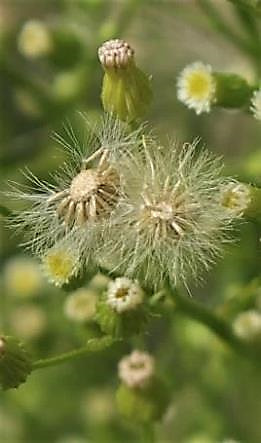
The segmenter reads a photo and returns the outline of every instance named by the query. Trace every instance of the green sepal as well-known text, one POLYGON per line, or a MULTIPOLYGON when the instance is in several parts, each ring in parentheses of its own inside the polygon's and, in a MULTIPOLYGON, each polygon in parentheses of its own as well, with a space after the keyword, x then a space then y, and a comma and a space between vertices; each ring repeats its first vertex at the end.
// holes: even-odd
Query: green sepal
POLYGON ((220 106, 226 108, 237 108, 245 106, 249 106, 251 97, 254 90, 253 86, 250 86, 246 80, 240 76, 236 74, 222 73, 215 72, 213 75, 215 79, 216 84, 215 103, 216 106, 220 106))
POLYGON ((96 314, 95 319, 103 332, 117 338, 118 337, 129 337, 129 336, 141 333, 144 329, 148 321, 148 315, 149 317, 148 309, 145 305, 141 305, 134 309, 125 312, 119 313, 112 309, 108 304, 106 300, 106 295, 102 295, 97 302, 96 307, 96 314))
POLYGON ((131 388, 123 384, 120 385, 116 393, 116 399, 118 410, 125 419, 138 423, 148 423, 160 420, 167 409, 170 399, 168 390, 165 384, 159 378, 153 378, 148 386, 141 388, 131 388))
POLYGON ((120 120, 131 122, 141 117, 147 112, 152 100, 152 91, 150 78, 132 63, 131 65, 124 69, 106 69, 104 74, 101 98, 104 109, 107 112, 114 112, 120 120))

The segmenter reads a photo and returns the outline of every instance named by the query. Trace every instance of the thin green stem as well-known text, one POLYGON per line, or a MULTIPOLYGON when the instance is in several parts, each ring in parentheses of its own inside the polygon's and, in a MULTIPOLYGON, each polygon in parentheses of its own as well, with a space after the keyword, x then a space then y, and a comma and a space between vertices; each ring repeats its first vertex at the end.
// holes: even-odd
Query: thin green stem
POLYGON ((141 439, 142 443, 154 443, 155 441, 155 435, 153 423, 148 423, 143 426, 141 434, 141 439))
POLYGON ((182 313, 186 314, 191 318, 206 326, 213 332, 233 349, 240 354, 244 356, 249 359, 253 360, 260 363, 260 356, 256 348, 251 345, 251 344, 244 341, 234 334, 232 327, 222 318, 218 316, 209 309, 202 305, 196 302, 187 296, 183 296, 173 291, 173 297, 175 301, 176 309, 182 313))
POLYGON ((34 362, 32 368, 33 370, 48 367, 55 366, 71 360, 73 360, 91 352, 96 352, 101 351, 109 347, 120 339, 115 339, 110 336, 106 336, 101 338, 90 339, 85 346, 50 358, 41 359, 34 362))

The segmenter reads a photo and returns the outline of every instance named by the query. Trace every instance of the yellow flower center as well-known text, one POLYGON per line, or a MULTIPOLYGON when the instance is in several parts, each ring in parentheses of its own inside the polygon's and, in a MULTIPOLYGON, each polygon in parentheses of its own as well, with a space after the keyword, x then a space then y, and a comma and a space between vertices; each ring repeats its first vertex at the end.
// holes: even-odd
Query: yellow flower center
POLYGON ((188 93, 190 96, 198 100, 202 100, 208 98, 212 93, 212 78, 210 74, 206 72, 200 71, 202 72, 198 71, 190 74, 187 81, 188 93))
POLYGON ((75 262, 74 262, 73 258, 64 251, 52 251, 47 254, 45 258, 45 263, 48 274, 50 278, 58 283, 64 283, 68 281, 69 277, 73 274, 75 262))

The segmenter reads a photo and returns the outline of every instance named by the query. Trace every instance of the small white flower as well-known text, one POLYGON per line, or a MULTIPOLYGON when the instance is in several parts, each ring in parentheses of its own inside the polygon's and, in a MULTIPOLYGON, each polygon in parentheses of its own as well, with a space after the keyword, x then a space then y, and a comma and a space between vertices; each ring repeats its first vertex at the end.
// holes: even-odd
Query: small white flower
POLYGON ((234 330, 237 335, 243 339, 250 340, 258 338, 261 338, 261 314, 257 311, 253 310, 249 310, 239 314, 234 321, 233 326, 234 330))
POLYGON ((137 282, 129 279, 125 277, 116 278, 116 279, 108 284, 107 299, 107 304, 113 308, 116 312, 121 313, 130 310, 134 309, 143 302, 144 295, 143 291, 137 282))
POLYGON ((224 186, 223 190, 221 190, 221 202, 222 206, 226 208, 232 215, 238 216, 242 216, 247 209, 251 202, 251 194, 249 185, 243 184, 244 183, 231 182, 224 186))
POLYGON ((255 91, 254 91, 253 95, 251 99, 251 104, 250 109, 254 115, 254 116, 257 120, 261 120, 261 88, 255 91))
POLYGON ((18 47, 20 52, 25 56, 31 58, 35 58, 47 55, 51 51, 52 47, 52 39, 48 28, 45 23, 39 20, 28 20, 23 26, 19 34, 18 39, 18 47))
POLYGON ((128 386, 132 388, 141 388, 147 385, 151 379, 154 375, 155 371, 155 361, 153 357, 149 354, 138 350, 134 350, 130 355, 123 357, 120 361, 118 365, 118 374, 121 381, 128 386))
POLYGON ((80 322, 84 322, 93 319, 96 311, 96 302, 97 296, 93 291, 83 288, 82 288, 75 291, 68 296, 65 301, 64 308, 65 315, 70 319, 76 321, 80 322))
POLYGON ((196 114, 200 114, 204 112, 209 112, 212 104, 215 100, 216 84, 212 72, 212 66, 199 62, 195 62, 185 67, 178 77, 177 84, 177 96, 180 101, 190 108, 195 110, 196 114))

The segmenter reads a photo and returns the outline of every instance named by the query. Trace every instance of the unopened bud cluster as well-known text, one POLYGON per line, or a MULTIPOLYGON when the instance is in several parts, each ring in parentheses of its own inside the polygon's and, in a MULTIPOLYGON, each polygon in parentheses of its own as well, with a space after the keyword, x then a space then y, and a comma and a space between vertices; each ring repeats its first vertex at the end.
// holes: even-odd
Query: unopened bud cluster
POLYGON ((103 67, 108 69, 112 68, 119 69, 123 69, 130 65, 133 60, 134 56, 134 51, 128 43, 124 41, 119 39, 114 39, 116 40, 111 40, 107 41, 99 48, 98 53, 99 59, 103 67))

